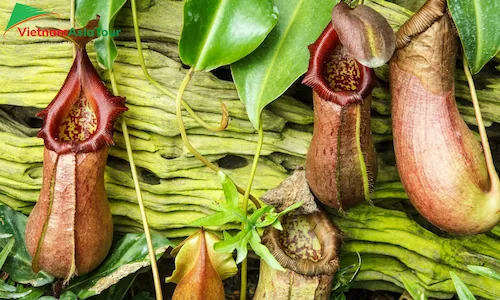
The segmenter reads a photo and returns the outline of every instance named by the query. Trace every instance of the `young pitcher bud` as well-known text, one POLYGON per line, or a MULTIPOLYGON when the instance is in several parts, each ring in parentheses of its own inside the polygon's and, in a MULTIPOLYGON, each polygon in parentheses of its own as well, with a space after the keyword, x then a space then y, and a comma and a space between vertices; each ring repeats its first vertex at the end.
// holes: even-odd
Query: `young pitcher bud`
MULTIPOLYGON (((113 124, 118 115, 128 109, 124 106, 125 98, 113 96, 105 87, 89 59, 85 49, 85 44, 93 38, 84 37, 66 37, 74 42, 77 46, 76 56, 68 75, 61 89, 52 102, 38 114, 45 121, 39 135, 45 142, 43 169, 43 183, 38 201, 29 217, 26 229, 26 246, 33 258, 32 267, 35 272, 42 270, 56 277, 68 280, 75 275, 81 275, 87 273, 99 265, 108 253, 113 237, 112 217, 104 186, 104 172, 107 156, 107 146, 112 144, 113 124)), ((88 22, 87 29, 94 29, 97 25, 99 19, 88 22)))
POLYGON ((217 236, 202 229, 193 234, 172 250, 171 254, 175 257, 175 263, 176 267, 171 277, 167 278, 167 282, 174 282, 178 284, 171 299, 176 300, 191 299, 195 300, 210 299, 224 299, 224 288, 222 280, 233 276, 237 273, 236 264, 230 253, 216 253, 213 245, 221 240, 217 236))

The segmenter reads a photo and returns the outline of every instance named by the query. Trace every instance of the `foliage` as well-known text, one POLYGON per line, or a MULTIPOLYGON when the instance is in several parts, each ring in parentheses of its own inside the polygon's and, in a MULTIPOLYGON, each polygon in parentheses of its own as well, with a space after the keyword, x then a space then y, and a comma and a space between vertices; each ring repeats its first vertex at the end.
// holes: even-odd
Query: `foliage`
POLYGON ((31 262, 31 257, 26 248, 24 235, 26 226, 27 218, 25 215, 16 212, 6 205, 0 205, 0 220, 2 220, 2 226, 0 226, 0 234, 5 237, 10 237, 0 239, 0 247, 6 252, 1 252, 4 254, 8 252, 8 256, 1 259, 6 259, 2 269, 2 270, 9 274, 9 278, 18 283, 27 284, 37 287, 53 282, 53 277, 43 272, 36 274, 32 271, 31 262), (15 240, 14 245, 9 246, 12 240, 11 236, 15 240), (9 248, 12 247, 10 251, 4 250, 9 248))
POLYGON ((110 35, 110 31, 113 30, 113 24, 116 17, 121 8, 125 4, 126 0, 110 0, 106 1, 84 0, 76 0, 76 19, 83 27, 89 21, 93 19, 98 15, 100 16, 99 27, 100 29, 109 31, 107 36, 102 35, 94 41, 94 47, 97 53, 97 61, 107 69, 112 69, 115 60, 118 54, 117 48, 112 36, 110 35))
POLYGON ((361 268, 361 257, 359 253, 357 253, 358 257, 357 269, 355 264, 350 265, 342 268, 335 273, 333 280, 333 285, 332 290, 331 299, 338 300, 346 300, 345 293, 349 290, 351 286, 351 282, 354 280, 358 273, 361 268), (347 272, 355 268, 356 268, 353 274, 348 281, 345 276, 347 272))
POLYGON ((286 91, 288 87, 308 69, 309 53, 307 46, 315 41, 330 20, 333 5, 339 1, 323 0, 316 1, 300 0, 274 0, 280 12, 280 18, 277 25, 270 33, 259 48, 241 60, 231 66, 233 77, 241 100, 245 105, 249 119, 257 130, 259 126, 259 117, 263 109, 270 103, 286 91))
POLYGON ((407 292, 409 293, 414 300, 427 300, 427 298, 421 288, 414 282, 404 276, 401 276, 401 280, 403 283, 407 292))
POLYGON ((490 268, 489 268, 482 266, 468 265, 467 268, 474 273, 480 275, 498 280, 500 280, 500 273, 490 268))
POLYGON ((489 61, 497 54, 500 49, 500 26, 498 22, 498 17, 500 14, 500 1, 496 0, 448 0, 448 6, 456 26, 461 39, 465 54, 469 63, 472 74, 478 73, 488 61, 489 61))
POLYGON ((183 62, 197 71, 203 70, 208 71, 223 65, 227 65, 239 60, 257 48, 275 25, 278 19, 278 12, 270 0, 227 1, 221 0, 212 1, 198 0, 186 0, 184 6, 184 22, 181 37, 179 43, 179 53, 183 62))
POLYGON ((248 251, 248 243, 254 252, 273 268, 285 271, 278 262, 265 246, 261 242, 259 234, 257 230, 270 225, 282 231, 281 224, 277 218, 299 207, 303 203, 297 203, 291 206, 279 213, 274 212, 273 206, 265 206, 255 211, 251 216, 247 217, 247 215, 239 206, 239 198, 238 193, 234 184, 228 176, 223 172, 219 170, 218 175, 221 181, 226 199, 225 203, 220 203, 220 211, 214 214, 204 217, 193 222, 193 226, 220 226, 232 222, 238 222, 244 224, 244 228, 234 236, 226 231, 224 233, 224 240, 215 244, 214 249, 219 252, 230 253, 237 249, 237 257, 236 262, 240 263, 246 258, 248 251))
POLYGON ((458 276, 452 271, 450 271, 450 276, 452 279, 458 296, 460 300, 476 300, 476 299, 472 293, 458 276))
MULTIPOLYGON (((11 283, 0 282, 0 298, 16 299, 22 297, 36 295, 33 299, 37 299, 47 291, 36 286, 52 283, 53 278, 41 272, 37 275, 31 271, 31 259, 25 247, 24 234, 27 219, 25 215, 14 211, 7 206, 0 204, 0 219, 4 222, 0 229, 0 263, 5 262, 0 268, 9 274, 11 283), (35 287, 23 287, 21 284, 31 284, 35 287), (15 287, 14 283, 21 283, 15 287)), ((123 278, 129 277, 118 285, 113 287, 113 291, 122 290, 118 293, 123 295, 133 280, 134 276, 129 276, 150 263, 144 234, 127 234, 117 242, 106 259, 99 268, 87 275, 75 278, 61 295, 61 299, 84 299, 102 292, 123 278)), ((164 253, 166 249, 174 244, 167 239, 158 235, 153 235, 154 248, 156 249, 157 259, 164 253)), ((114 296, 105 299, 120 299, 114 296)), ((114 294, 110 290, 106 295, 114 294)), ((28 300, 32 298, 24 298, 28 300)))
MULTIPOLYGON (((126 277, 142 268, 150 265, 150 259, 148 255, 148 249, 146 241, 145 234, 127 234, 111 249, 110 253, 104 262, 95 270, 88 275, 78 277, 64 290, 74 292, 80 299, 84 299, 100 293, 112 285, 117 283, 121 279, 126 277)), ((157 260, 165 252, 168 247, 175 245, 166 238, 158 235, 153 235, 152 238, 157 260)))

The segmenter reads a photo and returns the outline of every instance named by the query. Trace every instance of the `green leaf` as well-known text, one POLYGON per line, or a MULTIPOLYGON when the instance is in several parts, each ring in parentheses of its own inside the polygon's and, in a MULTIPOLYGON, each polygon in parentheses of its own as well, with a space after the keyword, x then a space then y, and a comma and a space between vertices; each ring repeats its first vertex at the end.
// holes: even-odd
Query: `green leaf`
POLYGON ((256 230, 252 230, 252 234, 249 242, 254 252, 266 262, 270 267, 275 269, 281 271, 285 272, 286 271, 279 263, 276 259, 267 248, 261 242, 261 240, 256 230))
POLYGON ((239 194, 235 185, 231 179, 222 171, 219 171, 218 174, 220 181, 221 181, 225 197, 226 203, 229 207, 233 208, 237 208, 239 203, 239 194))
POLYGON ((277 229, 281 231, 282 227, 278 220, 278 218, 296 209, 302 205, 304 203, 300 202, 298 202, 291 205, 281 212, 280 213, 276 213, 272 212, 266 215, 264 221, 259 222, 258 221, 256 226, 260 228, 261 227, 265 227, 271 225, 277 229))
POLYGON ((42 287, 37 287, 37 288, 27 285, 18 284, 16 287, 16 292, 19 293, 30 292, 28 295, 21 298, 23 300, 47 300, 49 299, 56 300, 56 298, 47 296, 42 296, 45 294, 50 290, 51 286, 47 285, 42 287))
POLYGON ((15 238, 11 237, 0 253, 0 270, 1 270, 5 262, 13 247, 15 243, 15 238))
MULTIPOLYGON (((148 254, 148 249, 145 236, 144 234, 127 234, 115 245, 106 259, 98 268, 89 274, 77 278, 64 290, 73 292, 77 295, 79 299, 84 299, 100 293, 119 281, 121 279, 137 271, 142 268, 150 265, 150 260, 148 254)), ((176 245, 160 235, 153 235, 152 238, 157 260, 165 252, 168 247, 176 245)))
POLYGON ((339 0, 317 0, 313 1, 307 0, 274 0, 280 12, 280 18, 276 26, 259 48, 243 59, 235 63, 231 67, 233 76, 240 98, 245 106, 250 120, 256 129, 259 127, 259 117, 263 108, 278 97, 298 78, 305 73, 308 67, 309 53, 307 46, 316 40, 331 19, 332 6, 339 0))
MULTIPOLYGON (((25 231, 27 219, 25 215, 14 211, 6 205, 0 204, 0 220, 2 220, 0 227, 0 236, 10 235, 14 237, 15 242, 2 268, 3 271, 9 274, 9 278, 19 283, 26 284, 30 284, 35 287, 44 285, 53 282, 53 277, 43 272, 36 274, 32 271, 31 262, 31 257, 26 248, 25 243, 25 231)), ((8 246, 10 239, 1 238, 0 241, 0 248, 4 249, 8 246)))
POLYGON ((99 26, 98 27, 108 32, 107 37, 103 34, 93 42, 97 55, 97 61, 107 69, 112 69, 113 63, 117 56, 117 48, 112 36, 108 33, 111 33, 113 29, 113 24, 116 17, 121 8, 125 4, 126 0, 109 0, 105 1, 85 0, 76 0, 76 5, 75 18, 81 26, 85 26, 89 20, 96 19, 96 15, 100 16, 99 26))
POLYGON ((225 211, 221 211, 223 212, 218 212, 196 220, 190 224, 193 226, 199 227, 216 226, 221 226, 228 223, 234 222, 241 221, 237 214, 228 213, 225 211))
POLYGON ((458 31, 472 74, 478 73, 488 61, 496 55, 500 49, 500 24, 497 17, 500 16, 500 1, 496 0, 448 0, 448 6, 458 31))
POLYGON ((218 175, 222 185, 225 197, 225 203, 221 203, 220 206, 221 211, 196 220, 190 225, 195 226, 220 226, 232 222, 246 222, 246 215, 244 211, 239 207, 239 195, 237 189, 235 185, 232 181, 223 171, 219 171, 218 175))
POLYGON ((58 298, 61 300, 78 300, 78 298, 76 294, 70 291, 68 291, 64 293, 58 298))
POLYGON ((414 300, 427 300, 427 299, 425 295, 418 285, 418 284, 413 283, 413 282, 406 279, 405 276, 401 276, 400 278, 404 285, 406 290, 414 300))
POLYGON ((253 51, 260 45, 267 35, 276 24, 278 17, 278 13, 271 0, 249 0, 241 1, 219 0, 186 0, 184 6, 184 20, 182 32, 179 44, 179 53, 183 62, 198 71, 203 70, 208 71, 223 65, 227 65, 239 60, 253 51))
POLYGON ((480 275, 494 279, 499 280, 500 280, 500 273, 492 269, 485 267, 482 266, 468 265, 467 268, 474 273, 480 275))
POLYGON ((22 292, 24 293, 13 292, 1 291, 0 289, 0 299, 19 299, 27 296, 31 293, 31 289, 30 291, 22 292))
POLYGON ((476 299, 472 293, 462 281, 454 272, 450 271, 450 275, 452 279, 458 296, 460 300, 476 300, 476 299))

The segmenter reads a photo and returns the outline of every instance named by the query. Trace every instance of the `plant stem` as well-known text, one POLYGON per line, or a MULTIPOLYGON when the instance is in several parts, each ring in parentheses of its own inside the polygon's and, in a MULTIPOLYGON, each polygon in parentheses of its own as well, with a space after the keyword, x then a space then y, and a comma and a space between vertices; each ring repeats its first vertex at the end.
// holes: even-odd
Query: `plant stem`
POLYGON ((470 72, 469 65, 467 59, 465 55, 463 55, 463 61, 464 71, 469 85, 472 101, 480 136, 481 142, 483 149, 485 157, 487 168, 491 183, 490 192, 494 191, 498 191, 500 188, 500 180, 497 173, 496 173, 491 151, 486 131, 483 121, 479 104, 474 83, 472 76, 470 72))
MULTIPOLYGON (((143 55, 142 46, 139 29, 136 9, 136 5, 135 0, 131 0, 132 13, 133 19, 134 30, 136 41, 139 58, 140 65, 146 78, 157 88, 162 92, 173 99, 176 99, 176 95, 164 87, 158 82, 152 78, 147 69, 143 55)), ((226 107, 221 101, 222 117, 219 126, 215 127, 210 125, 200 118, 192 108, 181 98, 182 105, 186 110, 200 125, 209 130, 217 132, 222 131, 227 127, 228 123, 229 115, 226 107)))
MULTIPOLYGON (((185 146, 191 153, 208 167, 217 173, 220 170, 218 166, 215 165, 208 160, 193 147, 189 141, 184 125, 182 117, 182 110, 181 103, 183 94, 191 78, 194 71, 191 67, 182 82, 179 88, 176 99, 176 114, 178 122, 179 132, 180 130, 181 137, 185 146)), ((246 191, 237 186, 236 186, 239 193, 244 195, 248 202, 249 197, 258 209, 261 207, 260 204, 256 198, 252 196, 250 197, 248 190, 246 191)), ((245 212, 248 204, 245 207, 245 212)))
MULTIPOLYGON (((122 117, 121 123, 122 131, 124 138, 130 166, 132 176, 136 193, 142 219, 144 232, 145 233, 152 270, 154 282, 155 291, 157 300, 162 300, 163 297, 160 278, 157 264, 156 259, 155 251, 153 245, 149 227, 146 213, 143 201, 137 173, 136 168, 133 157, 128 130, 125 120, 122 117)), ((114 95, 118 95, 118 92, 115 75, 112 69, 110 69, 109 72, 111 82, 114 95)))
MULTIPOLYGON (((71 28, 74 28, 75 26, 75 12, 76 0, 70 0, 70 24, 71 28)), ((73 58, 77 57, 76 56, 76 44, 72 43, 73 45, 73 58)))
MULTIPOLYGON (((253 182, 256 173, 261 152, 263 144, 264 134, 263 130, 263 126, 259 115, 258 142, 256 152, 254 156, 252 167, 249 179, 244 196, 243 203, 243 211, 247 212, 248 208, 248 201, 253 182)), ((241 279, 240 296, 240 300, 246 300, 247 280, 247 258, 245 258, 242 263, 241 270, 241 279)), ((244 224, 242 224, 242 231, 244 228, 244 224)))

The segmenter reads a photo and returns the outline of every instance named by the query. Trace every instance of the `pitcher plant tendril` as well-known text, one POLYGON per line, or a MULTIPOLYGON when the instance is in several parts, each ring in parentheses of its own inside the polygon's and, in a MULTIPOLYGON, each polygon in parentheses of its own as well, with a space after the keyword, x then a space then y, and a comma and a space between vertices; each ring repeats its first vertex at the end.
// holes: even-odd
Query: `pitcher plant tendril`
MULTIPOLYGON (((135 0, 131 0, 132 13, 134 29, 135 36, 138 54, 139 56, 139 62, 145 76, 155 87, 168 96, 173 99, 176 99, 176 95, 164 87, 151 76, 148 71, 145 63, 139 29, 136 6, 135 0)), ((229 114, 226 107, 224 103, 221 102, 222 117, 219 126, 215 127, 210 125, 200 118, 192 108, 185 101, 181 99, 181 104, 191 116, 194 119, 202 126, 208 130, 216 132, 222 131, 227 127, 229 118, 229 114)))
MULTIPOLYGON (((121 122, 122 135, 123 134, 133 180, 138 203, 140 210, 144 233, 145 234, 152 271, 156 297, 156 299, 161 300, 163 299, 160 276, 156 260, 155 250, 153 245, 147 217, 141 191, 136 168, 134 160, 126 121, 122 117, 121 122)), ((118 90, 116 80, 113 69, 109 69, 110 80, 112 85, 113 93, 117 96, 118 90)))

